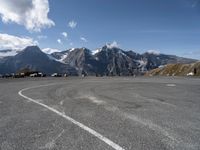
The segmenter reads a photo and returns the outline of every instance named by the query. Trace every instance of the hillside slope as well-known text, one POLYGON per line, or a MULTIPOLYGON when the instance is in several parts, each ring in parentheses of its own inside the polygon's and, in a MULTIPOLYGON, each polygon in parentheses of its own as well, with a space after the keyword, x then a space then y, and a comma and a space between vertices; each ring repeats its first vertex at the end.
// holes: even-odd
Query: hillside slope
POLYGON ((195 62, 197 63, 185 64, 171 64, 164 66, 165 67, 155 69, 150 71, 146 73, 146 76, 154 76, 158 75, 163 76, 187 76, 189 75, 200 76, 200 62, 195 62))

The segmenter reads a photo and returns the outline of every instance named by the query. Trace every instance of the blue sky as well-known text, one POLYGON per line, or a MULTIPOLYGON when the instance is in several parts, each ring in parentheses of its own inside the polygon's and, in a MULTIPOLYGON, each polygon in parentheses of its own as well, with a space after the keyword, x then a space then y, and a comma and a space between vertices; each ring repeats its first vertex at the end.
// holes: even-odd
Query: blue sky
MULTIPOLYGON (((56 0, 43 0, 48 2, 44 4, 49 11, 44 11, 47 15, 36 17, 32 17, 32 21, 27 15, 25 21, 34 23, 34 19, 38 19, 42 26, 36 24, 36 28, 30 24, 24 24, 24 19, 13 19, 9 16, 4 15, 9 14, 0 8, 1 19, 0 24, 0 33, 15 36, 21 38, 29 38, 42 48, 53 48, 63 50, 73 47, 86 47, 93 50, 111 42, 116 41, 122 49, 133 50, 141 53, 150 50, 160 51, 161 53, 174 54, 181 56, 200 59, 200 0, 64 0, 60 1, 56 0), (69 26, 69 22, 74 23, 73 28, 69 26), (62 35, 63 32, 67 33, 66 37, 62 35), (45 19, 41 19, 43 16, 45 19)), ((25 12, 33 6, 23 0, 18 0, 23 2, 21 4, 16 6, 19 7, 18 15, 25 12)), ((8 8, 8 12, 13 10, 11 8, 16 5, 11 6, 11 4, 6 2, 8 0, 0 0, 0 3, 4 3, 0 7, 8 8)), ((35 5, 39 5, 38 0, 25 0, 31 2, 35 1, 35 5)), ((0 44, 1 49, 5 47, 3 41, 0 44)), ((17 3, 14 0, 12 3, 17 3)))

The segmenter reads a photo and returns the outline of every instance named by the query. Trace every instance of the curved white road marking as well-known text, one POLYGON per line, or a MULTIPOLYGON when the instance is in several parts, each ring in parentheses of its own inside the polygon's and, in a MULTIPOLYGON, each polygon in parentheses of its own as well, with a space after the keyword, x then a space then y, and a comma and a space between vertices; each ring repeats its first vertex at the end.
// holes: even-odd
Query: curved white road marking
POLYGON ((99 139, 107 144, 116 150, 126 150, 117 144, 113 142, 109 139, 99 133, 83 124, 77 121, 61 112, 60 112, 57 110, 51 107, 49 107, 49 106, 37 101, 37 100, 31 98, 22 94, 23 91, 26 91, 32 89, 41 87, 45 87, 53 85, 57 85, 55 84, 48 84, 46 85, 42 85, 26 88, 23 89, 18 92, 19 95, 24 98, 27 99, 27 100, 39 105, 53 112, 67 120, 78 126, 84 130, 88 132, 99 139))

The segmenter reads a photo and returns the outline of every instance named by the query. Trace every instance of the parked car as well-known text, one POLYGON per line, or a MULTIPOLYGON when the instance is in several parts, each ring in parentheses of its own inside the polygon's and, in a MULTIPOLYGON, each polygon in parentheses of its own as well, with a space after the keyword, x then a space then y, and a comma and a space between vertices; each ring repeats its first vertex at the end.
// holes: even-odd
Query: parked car
POLYGON ((62 75, 57 73, 54 73, 50 76, 53 77, 62 77, 62 75))
POLYGON ((34 74, 30 74, 30 77, 37 77, 37 73, 32 73, 34 74))
POLYGON ((43 73, 39 72, 37 75, 37 77, 43 77, 43 73))

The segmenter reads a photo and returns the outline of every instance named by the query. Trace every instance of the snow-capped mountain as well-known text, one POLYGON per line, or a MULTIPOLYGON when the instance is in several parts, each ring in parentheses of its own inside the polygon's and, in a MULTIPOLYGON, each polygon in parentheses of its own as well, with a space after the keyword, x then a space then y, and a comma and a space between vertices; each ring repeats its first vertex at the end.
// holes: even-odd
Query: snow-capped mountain
POLYGON ((63 63, 68 64, 73 67, 77 69, 79 73, 84 72, 88 73, 89 74, 96 74, 123 75, 134 74, 147 71, 169 63, 188 63, 195 62, 196 60, 178 57, 177 56, 160 54, 160 53, 153 51, 149 51, 143 54, 140 54, 133 51, 125 51, 121 49, 114 45, 111 45, 107 44, 104 46, 94 51, 90 51, 89 49, 85 48, 75 48, 71 49, 61 52, 52 53, 51 56, 63 63))
POLYGON ((1 59, 0 60, 0 74, 10 73, 14 73, 22 69, 27 68, 34 71, 41 71, 47 74, 53 73, 55 72, 64 73, 68 73, 68 72, 76 74, 76 70, 72 67, 66 64, 64 64, 49 58, 49 56, 41 51, 39 47, 35 46, 30 46, 20 51, 17 55, 10 57, 5 57, 1 59))
POLYGON ((98 65, 97 61, 92 54, 92 53, 89 49, 85 48, 74 48, 72 49, 71 49, 64 51, 60 53, 53 53, 52 56, 58 60, 63 63, 68 64, 76 69, 80 75, 83 72, 88 72, 86 73, 94 74, 97 70, 98 65))
POLYGON ((58 51, 54 52, 49 49, 41 51, 39 47, 35 46, 30 46, 22 50, 16 52, 15 54, 13 50, 6 50, 0 52, 7 54, 12 53, 9 55, 2 55, 4 57, 0 58, 0 74, 17 72, 18 70, 26 68, 33 70, 41 71, 48 74, 56 72, 59 73, 82 74, 83 72, 90 75, 100 74, 103 75, 128 75, 139 74, 142 72, 156 68, 163 65, 174 63, 191 63, 197 61, 192 59, 183 58, 171 55, 166 55, 158 53, 153 52, 149 52, 142 54, 137 53, 133 51, 125 51, 121 49, 116 45, 108 45, 108 44, 100 48, 95 51, 92 51, 86 48, 74 48, 64 51, 58 51), (6 58, 5 56, 10 56, 6 58))
POLYGON ((102 50, 98 50, 100 51, 94 55, 95 59, 98 60, 100 68, 99 67, 99 72, 103 72, 105 74, 116 75, 114 74, 121 75, 126 75, 131 74, 133 70, 137 68, 138 66, 137 62, 126 54, 126 52, 119 48, 112 46, 113 47, 106 45, 105 46, 100 49, 102 50))

